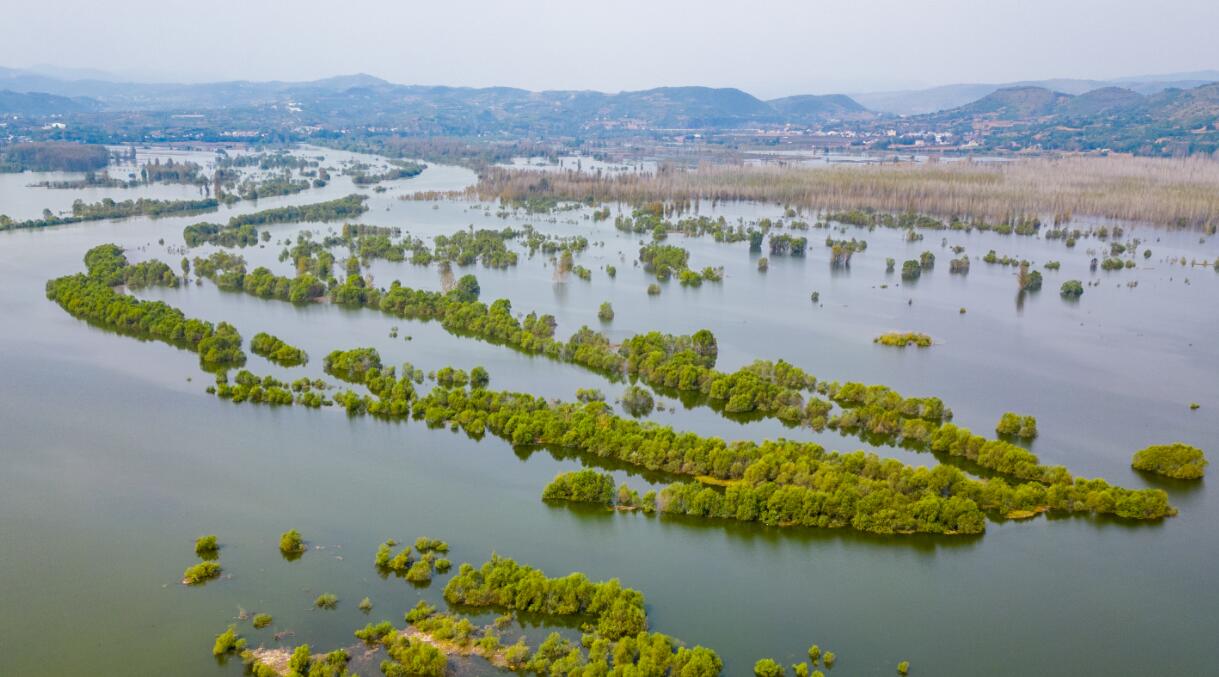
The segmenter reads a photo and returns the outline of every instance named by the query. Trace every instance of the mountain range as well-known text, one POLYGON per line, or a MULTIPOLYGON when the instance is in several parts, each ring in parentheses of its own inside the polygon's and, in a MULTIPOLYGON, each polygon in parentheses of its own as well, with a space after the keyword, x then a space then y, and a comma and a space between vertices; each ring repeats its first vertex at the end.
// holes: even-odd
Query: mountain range
MULTIPOLYGON (((630 120, 649 126, 704 127, 729 126, 749 121, 768 123, 787 121, 808 123, 839 119, 868 119, 875 115, 844 95, 786 97, 769 103, 735 88, 669 87, 614 93, 574 90, 531 91, 506 87, 477 88, 394 84, 363 73, 306 82, 260 82, 238 81, 195 84, 124 83, 97 79, 68 80, 30 71, 0 68, 0 91, 61 96, 65 111, 179 111, 245 108, 283 104, 303 105, 322 115, 356 104, 384 116, 405 111, 424 117, 516 119, 557 122, 574 119, 630 120)), ((56 99, 47 97, 38 102, 14 98, 0 101, 0 112, 40 114, 56 99)))
POLYGON ((1219 70, 1124 77, 1110 80, 1055 79, 994 84, 954 84, 915 90, 822 95, 799 95, 764 101, 733 88, 673 87, 613 94, 588 91, 531 91, 505 87, 477 88, 398 85, 367 74, 346 75, 303 82, 269 81, 231 81, 193 84, 171 83, 123 82, 96 70, 43 67, 31 69, 0 68, 0 90, 63 96, 83 104, 84 99, 96 99, 96 107, 107 110, 155 110, 244 107, 270 104, 290 98, 309 99, 361 87, 381 93, 397 93, 407 97, 436 96, 451 104, 457 100, 509 107, 525 107, 531 99, 544 105, 573 105, 576 109, 606 106, 612 114, 632 109, 632 102, 655 102, 672 113, 673 105, 688 104, 712 117, 749 118, 775 115, 822 119, 858 119, 873 113, 917 116, 965 106, 1001 89, 1032 86, 1075 96, 1115 86, 1148 96, 1171 88, 1188 89, 1219 80, 1219 70))
POLYGON ((588 90, 531 91, 517 88, 399 85, 363 73, 304 82, 128 83, 95 77, 69 78, 78 71, 36 71, 0 68, 0 113, 31 116, 70 115, 114 138, 146 138, 152 129, 163 138, 212 138, 222 129, 257 130, 261 133, 338 133, 353 129, 409 134, 465 136, 495 134, 507 137, 579 137, 602 134, 795 126, 848 130, 872 137, 898 135, 895 143, 914 143, 934 132, 938 144, 946 131, 958 145, 1015 150, 1034 147, 1085 150, 1104 148, 1152 153, 1207 151, 1219 142, 1219 70, 1112 80, 1049 80, 1008 85, 966 84, 890 93, 801 95, 762 100, 739 89, 690 86, 607 93, 588 90))

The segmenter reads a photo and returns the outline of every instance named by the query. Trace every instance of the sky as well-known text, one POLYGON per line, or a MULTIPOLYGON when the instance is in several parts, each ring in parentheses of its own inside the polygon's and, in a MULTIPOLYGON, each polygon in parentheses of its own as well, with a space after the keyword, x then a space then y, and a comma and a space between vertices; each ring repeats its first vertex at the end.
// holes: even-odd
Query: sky
POLYGON ((667 0, 444 0, 439 2, 348 0, 123 0, 102 4, 94 0, 5 0, 1 15, 0 66, 19 68, 39 65, 95 69, 133 80, 192 82, 220 80, 306 80, 362 71, 397 83, 618 91, 670 85, 735 86, 763 98, 805 93, 884 91, 962 82, 1003 82, 1064 77, 1094 79, 1219 68, 1219 0, 754 0, 750 2, 667 0))

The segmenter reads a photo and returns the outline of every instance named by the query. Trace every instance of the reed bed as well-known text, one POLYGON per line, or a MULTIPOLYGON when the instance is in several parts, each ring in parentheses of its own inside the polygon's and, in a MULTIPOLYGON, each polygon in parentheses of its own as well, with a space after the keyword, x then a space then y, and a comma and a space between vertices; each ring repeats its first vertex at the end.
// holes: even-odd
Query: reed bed
POLYGON ((545 198, 637 204, 655 201, 760 201, 819 210, 870 209, 1002 222, 1018 215, 1099 217, 1167 226, 1212 228, 1219 223, 1219 162, 1208 158, 1164 159, 1121 156, 1027 159, 1008 162, 972 162, 821 167, 706 165, 689 170, 665 165, 655 173, 608 176, 585 172, 544 172, 489 168, 466 194, 483 200, 545 198))

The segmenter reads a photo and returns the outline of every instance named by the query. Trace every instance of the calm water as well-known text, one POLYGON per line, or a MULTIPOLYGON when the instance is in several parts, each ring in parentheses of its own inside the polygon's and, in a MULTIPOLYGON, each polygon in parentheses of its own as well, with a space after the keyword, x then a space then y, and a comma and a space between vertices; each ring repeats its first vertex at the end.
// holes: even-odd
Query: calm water
MULTIPOLYGON (((1138 228, 1155 255, 1136 271, 1089 274, 1086 239, 1071 253, 1059 243, 989 234, 945 234, 977 258, 990 249, 1035 261, 1062 260, 1061 272, 1045 271, 1045 290, 1017 302, 1012 270, 975 261, 968 277, 950 276, 940 233, 908 245, 896 231, 848 231, 870 243, 848 271, 830 272, 823 231, 813 230, 807 260, 772 258, 769 273, 759 274, 746 245, 670 237, 690 250, 692 266, 723 265, 726 281, 688 290, 671 281, 657 298, 643 293, 651 279, 633 264, 641 239, 571 213, 504 220, 470 204, 402 202, 399 193, 464 187, 474 177, 466 169, 434 167, 373 197, 361 222, 399 226, 422 238, 462 228, 530 224, 545 232, 586 235, 595 244, 577 261, 594 271, 592 281, 558 281, 541 255, 502 272, 473 267, 487 300, 507 295, 518 312, 551 312, 565 337, 582 324, 598 327, 597 306, 608 299, 617 311, 608 333, 715 331, 724 370, 761 358, 789 360, 822 378, 884 383, 910 395, 941 395, 963 425, 987 433, 1004 410, 1037 415, 1042 435, 1032 448, 1047 462, 1131 487, 1164 486, 1182 514, 1155 526, 1079 517, 990 524, 982 538, 878 538, 845 531, 784 530, 546 507, 538 496, 554 473, 579 467, 580 460, 512 449, 505 442, 325 412, 231 404, 207 395, 195 354, 100 331, 72 318, 43 297, 46 279, 80 270, 83 251, 99 242, 118 242, 133 260, 181 258, 156 243, 180 247, 182 227, 200 217, 87 223, 35 232, 0 233, 0 490, 1 674, 238 675, 240 664, 218 665, 210 656, 211 639, 242 611, 273 613, 274 627, 242 634, 269 647, 277 630, 320 651, 353 644, 352 631, 370 621, 395 620, 420 598, 439 599, 445 575, 424 589, 377 577, 370 560, 380 541, 428 535, 449 540, 453 562, 482 562, 493 550, 560 575, 578 569, 597 579, 616 576, 647 594, 653 628, 720 651, 730 675, 744 674, 764 655, 791 664, 814 642, 839 654, 835 675, 890 675, 903 658, 921 675, 1210 674, 1219 656, 1219 594, 1214 583, 1219 551, 1219 503, 1204 483, 1157 483, 1129 470, 1130 454, 1147 444, 1180 440, 1214 453, 1219 447, 1218 275, 1209 268, 1169 266, 1164 256, 1219 257, 1216 240, 1138 228), (193 590, 176 584, 200 533, 218 533, 227 578, 193 590), (911 286, 884 272, 884 257, 911 258, 927 248, 937 254, 938 268, 911 286), (925 331, 939 344, 922 351, 877 348, 871 337, 890 329, 925 331), (279 532, 297 528, 316 549, 290 564, 275 549, 279 532), (1075 304, 1060 300, 1057 287, 1067 279, 1102 280, 1075 304), (312 599, 324 591, 340 595, 337 611, 312 611, 312 599), (368 617, 355 608, 364 595, 376 604, 368 617), (599 269, 608 262, 619 267, 614 281, 599 269)), ((439 326, 322 305, 303 308, 220 291, 206 283, 144 292, 206 319, 232 321, 246 337, 266 330, 306 349, 314 359, 306 368, 280 369, 251 354, 248 369, 280 376, 321 375, 321 358, 331 349, 375 345, 388 363, 409 361, 424 369, 482 364, 496 387, 570 398, 578 387, 599 387, 612 397, 623 387, 579 368, 446 334, 439 326)), ((707 409, 679 407, 652 416, 676 427, 735 438, 794 437, 845 450, 872 449, 855 438, 784 427, 773 421, 734 423, 707 409)), ((97 194, 24 187, 49 175, 0 175, 0 213, 26 218, 97 194)), ((346 195, 353 186, 337 173, 325 189, 238 205, 207 218, 346 195)), ((439 288, 436 269, 378 262, 371 267, 377 282, 439 288)), ((250 263, 288 274, 271 244, 242 251, 250 263)), ((733 205, 721 209, 731 219, 779 215, 773 206, 733 205)), ((934 456, 881 447, 873 450, 909 463, 934 464, 934 456)), ((274 241, 337 225, 271 226, 274 241)), ((154 187, 157 197, 191 197, 193 187, 154 187)), ((658 479, 615 472, 635 487, 658 479)), ((327 151, 331 167, 356 156, 327 151)), ((116 200, 151 193, 117 190, 116 200)))

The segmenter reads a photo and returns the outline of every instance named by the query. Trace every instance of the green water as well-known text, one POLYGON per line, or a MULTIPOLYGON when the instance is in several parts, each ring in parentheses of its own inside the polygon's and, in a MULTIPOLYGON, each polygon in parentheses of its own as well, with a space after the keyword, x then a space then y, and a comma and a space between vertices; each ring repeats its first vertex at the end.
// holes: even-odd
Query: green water
MULTIPOLYGON (((598 328, 597 305, 609 299, 617 317, 603 328, 615 339, 654 329, 677 333, 710 328, 720 341, 720 369, 731 370, 756 358, 787 359, 822 378, 884 383, 905 394, 942 396, 960 424, 987 433, 1004 410, 1036 415, 1042 435, 1032 447, 1045 461, 1129 487, 1163 486, 1181 515, 1152 526, 1076 516, 990 524, 981 538, 874 537, 843 530, 789 530, 549 507, 538 496, 554 473, 580 467, 581 461, 412 424, 348 418, 339 412, 236 405, 209 396, 195 354, 90 328, 43 297, 46 279, 80 270, 83 251, 99 242, 118 242, 133 259, 179 260, 156 241, 180 247, 182 226, 201 217, 103 222, 0 235, 0 577, 5 594, 0 611, 0 674, 237 675, 241 665, 212 660, 210 640, 243 610, 272 612, 276 624, 262 632, 241 624, 253 644, 273 645, 277 630, 320 651, 353 644, 351 630, 382 618, 396 621, 420 598, 438 600, 447 575, 423 589, 377 575, 370 562, 380 541, 429 535, 449 541, 452 561, 482 563, 494 550, 559 576, 578 569, 595 579, 616 577, 646 594, 652 628, 719 651, 730 675, 745 674, 764 655, 790 665, 814 642, 840 656, 834 675, 890 675, 901 659, 922 675, 1210 674, 1219 656, 1219 595, 1214 584, 1219 548, 1219 505, 1205 483, 1159 482, 1129 470, 1130 453, 1148 444, 1182 440, 1215 453, 1219 446, 1218 275, 1209 268, 1169 266, 1163 256, 1219 256, 1216 240, 1140 227, 1131 235, 1152 241, 1153 256, 1136 270, 1091 274, 1086 239, 1071 253, 1061 243, 990 234, 927 234, 925 242, 907 244, 896 231, 849 232, 870 242, 848 271, 831 272, 821 230, 811 230, 808 259, 771 259, 769 274, 759 274, 746 246, 673 236, 697 267, 725 265, 726 281, 688 290, 671 281, 656 298, 643 293, 651 279, 633 264, 641 239, 571 213, 503 220, 460 202, 403 202, 403 192, 462 187, 473 177, 463 169, 436 166, 373 197, 361 222, 399 226, 422 238, 458 228, 533 224, 545 233, 587 235, 596 244, 576 260, 594 271, 592 281, 558 280, 540 255, 502 272, 473 266, 487 300, 507 295, 518 312, 553 312, 563 338, 585 323, 598 328), (978 257, 989 249, 1037 261, 1062 260, 1061 272, 1045 271, 1045 290, 1017 302, 1012 269, 975 262, 968 277, 950 276, 942 236, 978 257), (176 584, 200 533, 219 534, 226 578, 192 590, 176 584), (911 258, 928 248, 940 265, 912 286, 884 273, 884 257, 911 258), (922 351, 874 347, 872 337, 886 330, 926 331, 939 345, 922 351), (314 548, 295 563, 279 557, 278 533, 298 528, 314 548), (1103 280, 1077 303, 1062 302, 1056 288, 1067 278, 1103 280), (312 599, 324 591, 340 595, 337 611, 312 611, 312 599), (366 595, 377 605, 367 617, 355 605, 366 595), (609 262, 620 271, 613 281, 599 269, 609 262)), ((321 359, 330 349, 374 345, 388 363, 488 368, 493 386, 571 399, 577 388, 598 387, 613 398, 623 387, 577 367, 446 334, 439 326, 324 305, 302 307, 223 292, 208 284, 140 292, 207 319, 232 321, 246 338, 265 330, 307 350, 314 360, 304 368, 280 369, 251 354, 248 369, 280 376, 321 375, 321 359)), ((732 422, 707 407, 652 415, 681 429, 736 438, 793 437, 844 450, 863 448, 910 463, 935 464, 933 456, 765 421, 732 422)), ((29 216, 75 192, 27 188, 28 175, 0 175, 0 213, 29 216)), ((232 213, 339 197, 354 189, 338 175, 327 188, 235 207, 202 218, 221 222, 232 213)), ((379 261, 371 269, 377 283, 439 288, 436 269, 379 261)), ((289 274, 270 245, 241 251, 251 263, 289 274)), ((729 219, 779 215, 775 206, 723 206, 729 219)), ((270 226, 274 240, 333 226, 270 226)), ((634 487, 662 479, 614 471, 634 487)))

